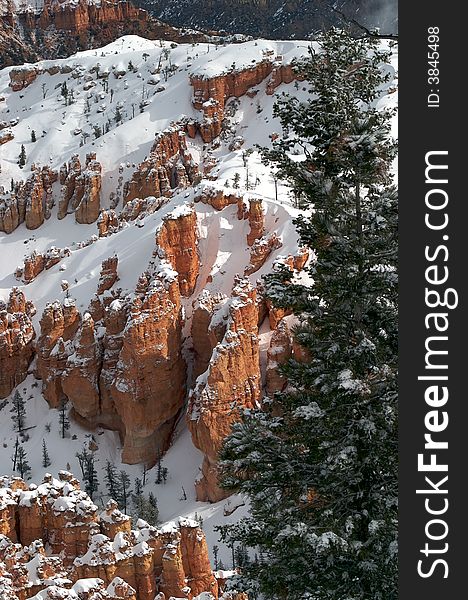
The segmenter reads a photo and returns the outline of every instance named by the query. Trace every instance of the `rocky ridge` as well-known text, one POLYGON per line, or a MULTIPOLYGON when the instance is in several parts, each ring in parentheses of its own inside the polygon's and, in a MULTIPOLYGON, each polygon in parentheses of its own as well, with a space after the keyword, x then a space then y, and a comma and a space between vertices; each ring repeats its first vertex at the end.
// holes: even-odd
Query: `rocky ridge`
POLYGON ((80 599, 153 600, 159 592, 158 598, 176 597, 191 600, 203 593, 209 593, 211 598, 223 597, 217 580, 211 568, 205 536, 195 521, 181 518, 158 529, 139 518, 133 530, 131 518, 121 512, 112 499, 101 513, 70 472, 61 471, 57 480, 48 473, 39 485, 27 484, 20 478, 0 478, 0 592, 5 600, 76 598, 80 599))
POLYGON ((32 319, 35 313, 35 307, 30 301, 26 301, 24 293, 15 287, 11 292, 7 303, 0 302, 0 399, 7 397, 18 384, 25 379, 34 353, 33 343, 35 335, 32 319))
POLYGON ((397 2, 386 2, 382 0, 361 0, 341 1, 333 3, 323 0, 310 3, 303 0, 291 0, 286 4, 281 0, 236 0, 228 2, 224 0, 214 3, 209 0, 138 0, 138 4, 148 10, 157 17, 177 26, 186 26, 202 28, 208 27, 235 33, 243 33, 257 37, 262 36, 272 38, 305 38, 320 30, 333 26, 351 25, 349 19, 354 19, 368 27, 381 27, 383 32, 394 33, 397 27, 397 2), (344 16, 332 9, 339 9, 344 16))
POLYGON ((209 39, 206 34, 193 30, 176 29, 154 18, 145 10, 126 0, 104 0, 97 2, 82 0, 75 2, 52 0, 46 0, 42 7, 35 9, 26 4, 17 8, 13 2, 5 2, 0 13, 0 67, 51 58, 62 58, 81 50, 100 47, 123 35, 134 34, 144 36, 149 39, 167 39, 183 42, 203 41, 209 39))

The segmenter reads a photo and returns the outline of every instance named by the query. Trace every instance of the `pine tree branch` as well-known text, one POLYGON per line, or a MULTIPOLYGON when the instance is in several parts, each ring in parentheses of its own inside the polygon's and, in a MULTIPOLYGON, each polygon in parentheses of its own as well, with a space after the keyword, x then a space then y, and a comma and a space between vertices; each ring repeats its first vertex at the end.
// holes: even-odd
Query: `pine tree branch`
POLYGON ((369 37, 379 39, 385 39, 398 40, 398 34, 380 34, 375 31, 371 31, 366 27, 353 18, 347 15, 336 7, 331 6, 332 11, 338 14, 343 20, 349 24, 352 24, 362 31, 366 35, 362 37, 369 37))

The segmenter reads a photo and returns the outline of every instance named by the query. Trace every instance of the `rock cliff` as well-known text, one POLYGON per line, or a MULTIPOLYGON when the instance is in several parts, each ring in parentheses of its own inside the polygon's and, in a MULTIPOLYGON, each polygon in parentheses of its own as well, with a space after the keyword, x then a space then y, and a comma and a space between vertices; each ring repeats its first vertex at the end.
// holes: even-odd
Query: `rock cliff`
POLYGON ((133 301, 123 337, 123 343, 115 369, 111 393, 115 403, 116 410, 125 426, 125 437, 122 458, 124 462, 154 464, 159 453, 166 449, 175 419, 183 404, 185 389, 185 364, 181 352, 182 316, 179 287, 176 273, 168 268, 153 278, 133 301))
POLYGON ((69 212, 75 212, 75 218, 78 223, 92 223, 97 220, 100 212, 101 177, 101 165, 96 159, 96 153, 87 154, 84 170, 82 167, 78 155, 74 155, 67 164, 64 164, 60 170, 60 182, 62 186, 61 198, 59 204, 58 219, 64 218, 69 212))
POLYGON ((124 444, 122 458, 123 462, 154 464, 158 456, 167 448, 175 419, 183 404, 185 392, 185 363, 181 354, 182 311, 177 273, 164 261, 160 262, 153 276, 145 274, 141 277, 133 300, 113 298, 107 290, 117 279, 117 259, 113 257, 103 262, 102 275, 97 295, 90 305, 90 311, 81 315, 72 301, 66 299, 63 305, 57 302, 47 305, 40 321, 41 331, 37 344, 37 375, 42 381, 43 395, 52 407, 58 407, 63 400, 70 400, 76 418, 91 426, 99 424, 120 431, 124 444), (98 325, 102 332, 98 336, 98 325))
POLYGON ((186 519, 170 523, 160 530, 139 519, 134 530, 131 526, 131 518, 119 511, 115 501, 110 501, 101 513, 86 493, 81 490, 78 482, 69 472, 61 471, 57 480, 48 474, 39 485, 29 485, 19 478, 0 478, 0 513, 2 517, 0 533, 0 593, 5 600, 25 600, 32 597, 43 600, 74 599, 153 600, 158 593, 190 600, 205 592, 211 593, 214 599, 218 599, 218 585, 210 564, 205 536, 196 522, 186 519))
MULTIPOLYGON (((224 328, 225 332, 220 342, 215 345, 208 368, 197 380, 194 388, 190 395, 187 417, 188 426, 192 434, 193 444, 204 453, 204 461, 202 467, 202 477, 196 484, 198 500, 209 501, 214 502, 226 497, 226 492, 219 488, 217 470, 217 457, 223 440, 230 432, 232 425, 239 417, 239 410, 256 406, 261 396, 261 379, 259 359, 258 324, 258 309, 256 301, 256 290, 246 279, 238 280, 232 292, 232 299, 228 302, 224 328)), ((218 310, 217 317, 222 318, 218 310)))
POLYGON ((163 222, 156 233, 156 243, 164 257, 178 274, 179 285, 182 296, 189 296, 193 293, 199 272, 198 240, 197 231, 197 219, 195 211, 190 206, 185 206, 178 210, 174 211, 163 218, 163 222))
POLYGON ((37 352, 36 375, 42 382, 42 394, 52 408, 57 408, 66 397, 62 387, 62 376, 66 367, 68 356, 71 352, 71 342, 79 328, 81 323, 81 316, 72 300, 66 299, 62 305, 57 301, 47 304, 40 320, 40 333, 37 343, 37 352))
POLYGON ((231 33, 241 33, 258 37, 282 39, 307 39, 317 31, 333 26, 344 27, 354 27, 351 18, 371 29, 377 26, 384 32, 395 32, 397 25, 397 3, 393 0, 387 2, 372 0, 353 0, 332 4, 326 0, 317 0, 311 3, 304 0, 290 0, 286 3, 282 0, 235 0, 214 2, 210 0, 197 0, 181 3, 176 0, 139 0, 139 5, 149 10, 158 17, 174 25, 225 30, 231 33), (346 19, 333 9, 339 7, 350 20, 346 19))
POLYGON ((7 304, 0 302, 0 398, 6 398, 15 387, 25 379, 34 353, 33 343, 35 334, 31 319, 35 313, 35 309, 31 302, 26 302, 24 294, 17 287, 11 291, 7 304))
POLYGON ((158 134, 147 159, 141 163, 130 181, 126 183, 124 193, 124 204, 136 198, 159 197, 170 197, 176 188, 184 188, 197 182, 199 177, 197 166, 188 151, 184 134, 179 127, 175 126, 158 134))
POLYGON ((193 98, 192 102, 195 109, 203 112, 203 119, 198 122, 191 122, 187 130, 190 137, 194 137, 195 133, 199 132, 204 142, 209 143, 219 136, 222 131, 226 102, 231 97, 239 98, 247 94, 251 89, 264 81, 271 75, 266 84, 266 91, 270 96, 280 84, 292 82, 297 76, 293 69, 292 65, 281 64, 281 57, 270 56, 265 58, 251 67, 237 70, 233 67, 230 71, 213 77, 194 75, 189 79, 193 89, 193 98))
POLYGON ((15 272, 15 276, 26 284, 31 282, 42 272, 49 269, 60 262, 65 257, 70 256, 70 250, 67 248, 61 249, 53 246, 44 252, 40 252, 34 251, 24 259, 23 266, 17 268, 15 272))
POLYGON ((47 167, 40 168, 33 165, 32 173, 26 181, 15 184, 12 191, 0 201, 0 230, 6 233, 10 233, 24 222, 28 229, 37 229, 50 215, 50 211, 53 205, 52 194, 52 184, 58 179, 58 174, 47 167))
POLYGON ((46 0, 42 8, 31 10, 27 5, 16 7, 13 2, 7 2, 4 9, 0 13, 0 67, 36 61, 42 59, 62 58, 81 50, 101 47, 123 35, 135 34, 151 39, 166 39, 187 43, 207 41, 206 35, 193 29, 189 30, 176 29, 154 18, 146 11, 127 1, 104 0, 100 2, 81 0, 74 2, 66 0, 46 0))

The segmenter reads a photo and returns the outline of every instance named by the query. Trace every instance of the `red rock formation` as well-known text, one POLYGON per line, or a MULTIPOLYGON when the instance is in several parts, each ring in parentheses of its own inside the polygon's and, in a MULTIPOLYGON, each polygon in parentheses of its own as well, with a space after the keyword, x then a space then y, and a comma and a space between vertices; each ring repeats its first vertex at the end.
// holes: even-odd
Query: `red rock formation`
POLYGON ((133 533, 124 533, 120 532, 112 540, 103 534, 97 534, 91 537, 87 552, 74 560, 73 579, 99 578, 107 584, 119 577, 136 590, 138 600, 153 600, 156 590, 156 583, 152 577, 153 563, 153 550, 144 542, 138 543, 133 533))
POLYGON ((119 219, 116 212, 111 209, 107 210, 102 210, 99 216, 97 224, 99 232, 99 237, 105 237, 110 234, 118 230, 119 224, 119 219))
POLYGON ((100 374, 100 379, 99 383, 101 408, 98 422, 111 429, 118 430, 123 437, 125 432, 125 428, 115 406, 112 386, 124 339, 125 332, 125 328, 128 318, 130 306, 128 302, 116 299, 105 310, 102 322, 105 328, 105 334, 102 342, 103 350, 102 366, 100 374))
POLYGON ((78 223, 89 224, 97 220, 100 210, 101 176, 101 164, 95 158, 95 154, 88 154, 86 158, 86 169, 83 174, 84 178, 84 193, 80 203, 76 208, 75 213, 75 218, 78 223))
POLYGON ((166 265, 152 278, 144 276, 140 280, 131 310, 128 301, 104 297, 105 307, 96 296, 92 304, 93 312, 105 328, 104 339, 98 341, 93 319, 89 313, 81 319, 75 308, 63 307, 57 303, 47 306, 41 321, 41 335, 38 341, 37 375, 43 380, 43 394, 52 406, 56 406, 66 397, 72 402, 75 417, 92 427, 98 424, 120 431, 124 442, 123 461, 133 463, 143 462, 154 464, 160 452, 166 449, 175 418, 183 403, 185 382, 185 365, 181 353, 182 314, 177 274, 166 265), (67 321, 64 314, 66 309, 69 313, 67 321))
MULTIPOLYGON (((130 518, 119 511, 115 502, 110 501, 104 511, 98 516, 97 508, 70 473, 60 472, 58 480, 47 474, 40 486, 32 485, 28 487, 20 478, 0 478, 0 510, 5 517, 0 526, 0 592, 7 590, 17 595, 18 600, 25 600, 44 588, 53 594, 40 597, 56 600, 69 598, 62 593, 70 587, 76 594, 71 597, 90 600, 107 599, 114 600, 153 600, 158 592, 170 597, 191 599, 205 592, 211 593, 214 599, 218 599, 218 585, 210 564, 205 536, 196 522, 186 519, 166 525, 162 531, 139 519, 135 530, 130 529, 130 518), (46 542, 54 556, 46 556, 44 549, 46 542)), ((10 600, 16 596, 9 595, 4 598, 10 600)))
POLYGON ((197 219, 195 211, 190 207, 185 205, 163 217, 163 222, 156 234, 156 243, 162 251, 162 256, 172 265, 173 269, 177 271, 180 291, 183 296, 190 296, 194 291, 199 271, 198 240, 197 229, 197 219))
POLYGON ((118 279, 117 269, 118 263, 118 257, 119 256, 115 255, 103 261, 101 268, 100 278, 99 280, 97 294, 99 295, 110 289, 118 279))
POLYGON ((19 225, 21 221, 21 217, 16 196, 0 200, 0 230, 8 234, 15 230, 19 225))
POLYGON ((44 270, 44 256, 40 253, 34 252, 24 259, 24 267, 17 272, 17 276, 22 276, 24 282, 29 283, 36 278, 38 274, 44 270))
POLYGON ((187 419, 188 426, 191 432, 194 445, 202 451, 205 456, 202 468, 202 479, 197 482, 197 498, 202 501, 220 501, 227 493, 219 488, 216 462, 223 439, 230 433, 232 425, 238 418, 240 409, 256 406, 261 394, 261 381, 259 361, 259 350, 257 333, 258 311, 256 300, 256 291, 247 280, 239 280, 233 290, 233 296, 229 306, 229 317, 223 339, 215 348, 208 369, 205 374, 199 377, 195 387, 190 396, 187 419))
POLYGON ((171 543, 167 545, 167 548, 162 558, 162 570, 160 587, 160 591, 168 598, 190 598, 190 589, 187 585, 183 564, 180 546, 177 539, 173 539, 171 543))
POLYGON ((56 408, 65 397, 62 387, 62 375, 67 364, 68 352, 65 343, 73 339, 81 323, 81 317, 74 303, 67 299, 62 306, 58 301, 47 304, 40 321, 41 334, 37 342, 37 360, 36 371, 37 375, 42 381, 42 393, 52 408, 56 408))
POLYGON ((11 130, 5 130, 0 133, 0 146, 5 144, 14 139, 15 136, 11 130))
POLYGON ((96 153, 89 153, 86 157, 85 169, 82 170, 81 163, 78 155, 74 155, 69 162, 61 167, 60 174, 60 182, 62 185, 62 196, 59 203, 58 219, 62 219, 70 212, 75 212, 75 218, 78 223, 91 223, 97 220, 100 210, 101 174, 101 165, 96 159, 96 153))
POLYGON ((293 65, 289 64, 277 64, 274 68, 270 79, 267 84, 266 88, 266 92, 268 95, 272 95, 277 87, 283 83, 289 84, 297 78, 298 78, 297 74, 294 71, 293 65))
POLYGON ((62 554, 65 566, 70 565, 74 557, 85 552, 87 548, 89 535, 96 531, 98 519, 97 508, 88 497, 86 493, 81 491, 77 480, 69 473, 62 471, 59 475, 59 479, 55 480, 49 475, 45 475, 42 485, 18 491, 16 516, 19 539, 22 544, 27 546, 35 540, 40 539, 48 542, 53 554, 62 554))
POLYGON ((191 332, 194 354, 194 359, 192 376, 194 381, 200 375, 206 371, 212 356, 213 350, 217 343, 221 341, 224 335, 223 326, 222 322, 217 326, 212 326, 214 313, 221 308, 227 301, 227 297, 222 294, 213 295, 205 288, 193 303, 193 309, 191 327, 191 332))
POLYGON ((203 111, 203 120, 199 123, 195 124, 191 122, 187 124, 187 130, 191 138, 195 136, 195 131, 198 129, 204 142, 208 143, 214 140, 221 132, 226 100, 232 97, 242 97, 253 87, 259 84, 271 74, 271 78, 267 85, 267 93, 271 95, 281 83, 291 83, 295 78, 295 74, 291 65, 284 65, 265 59, 254 66, 243 70, 229 72, 211 78, 200 76, 191 76, 190 82, 194 89, 193 98, 193 104, 196 109, 203 111))
POLYGON ((272 234, 255 240, 251 247, 250 260, 250 264, 245 268, 244 275, 250 275, 259 270, 263 265, 274 250, 279 249, 282 245, 281 241, 274 231, 272 234))
POLYGON ((197 125, 203 140, 207 143, 213 141, 221 132, 226 100, 231 97, 240 97, 246 94, 249 89, 262 81, 272 72, 273 66, 269 60, 265 60, 252 67, 241 71, 234 71, 211 78, 192 76, 190 82, 194 89, 193 98, 193 104, 196 109, 203 111, 203 121, 197 125))
POLYGON ((34 307, 31 302, 26 303, 24 295, 18 288, 14 288, 10 293, 8 304, 0 303, 0 398, 6 398, 16 386, 25 379, 34 353, 33 342, 35 334, 31 319, 35 311, 34 307))
POLYGON ((93 319, 89 313, 85 313, 74 344, 75 352, 68 358, 64 369, 60 375, 62 391, 72 403, 75 411, 85 419, 89 419, 99 414, 100 410, 100 400, 99 381, 101 365, 101 348, 97 339, 93 319))
POLYGON ((247 242, 249 246, 253 245, 255 241, 263 236, 265 230, 264 225, 264 213, 261 199, 251 198, 249 202, 248 218, 250 227, 250 231, 247 237, 247 242))
POLYGON ((141 163, 130 181, 125 184, 124 204, 136 198, 171 196, 173 190, 179 187, 184 187, 197 181, 199 177, 198 169, 187 149, 184 133, 177 127, 172 127, 158 134, 147 159, 141 163))
POLYGON ((124 206, 119 216, 122 221, 133 221, 140 217, 141 218, 158 210, 164 203, 164 197, 157 198, 153 196, 149 196, 143 199, 136 198, 127 202, 124 206))
POLYGON ((14 542, 17 542, 16 523, 16 498, 13 490, 8 487, 8 481, 4 478, 0 478, 0 536, 5 536, 14 542))
POLYGON ((83 33, 94 27, 107 26, 114 24, 121 24, 127 21, 144 21, 148 19, 148 14, 127 1, 118 2, 104 1, 99 4, 89 3, 85 0, 79 0, 77 4, 61 2, 57 0, 46 0, 39 18, 39 26, 44 29, 52 25, 58 30, 66 30, 76 35, 83 33))
POLYGON ((10 233, 24 221, 28 229, 35 229, 43 223, 45 218, 50 217, 50 209, 52 205, 52 185, 58 178, 58 174, 47 167, 39 168, 33 165, 31 176, 23 183, 16 184, 15 188, 9 197, 5 199, 0 207, 0 230, 10 233))
POLYGON ((50 210, 53 204, 52 197, 52 185, 57 179, 57 173, 45 167, 41 169, 33 165, 32 168, 33 174, 23 183, 17 183, 10 196, 2 200, 2 205, 0 205, 0 230, 10 233, 22 222, 26 223, 27 228, 31 229, 35 229, 43 223, 44 219, 50 217, 50 210))
POLYGON ((216 599, 218 596, 218 586, 210 565, 209 554, 205 536, 197 524, 188 520, 180 519, 180 543, 183 566, 187 583, 190 588, 190 593, 192 597, 204 592, 210 592, 216 599))
POLYGON ((287 382, 283 375, 279 374, 278 367, 288 361, 292 354, 292 337, 287 324, 284 319, 279 322, 276 329, 273 333, 267 353, 266 382, 266 393, 271 396, 278 391, 283 391, 286 386, 287 382))
POLYGON ((143 294, 134 300, 123 338, 123 343, 115 369, 111 393, 116 409, 125 427, 125 436, 122 460, 128 463, 145 463, 154 464, 159 453, 166 448, 175 418, 183 404, 185 381, 185 364, 181 354, 181 339, 182 317, 179 288, 175 273, 169 270, 162 271, 154 277, 143 294))
POLYGON ((119 577, 116 577, 107 588, 107 592, 111 600, 137 600, 136 590, 129 585, 129 584, 119 577))
POLYGON ((123 513, 118 508, 118 503, 112 499, 107 502, 105 509, 100 516, 101 527, 102 533, 113 540, 118 533, 131 533, 131 518, 123 513))
POLYGON ((40 70, 33 66, 27 67, 25 66, 12 69, 9 73, 10 79, 10 83, 9 85, 14 92, 19 91, 30 85, 37 77, 40 73, 40 70))
POLYGON ((25 284, 27 284, 34 280, 43 270, 47 270, 61 261, 65 256, 70 256, 71 252, 68 248, 60 249, 53 246, 43 253, 39 253, 34 251, 24 259, 23 267, 18 269, 15 274, 17 278, 21 278, 25 284))
POLYGON ((200 195, 195 196, 194 201, 197 202, 202 202, 211 206, 219 211, 224 209, 228 205, 238 204, 243 199, 236 194, 227 194, 221 189, 210 187, 205 187, 202 191, 200 195))

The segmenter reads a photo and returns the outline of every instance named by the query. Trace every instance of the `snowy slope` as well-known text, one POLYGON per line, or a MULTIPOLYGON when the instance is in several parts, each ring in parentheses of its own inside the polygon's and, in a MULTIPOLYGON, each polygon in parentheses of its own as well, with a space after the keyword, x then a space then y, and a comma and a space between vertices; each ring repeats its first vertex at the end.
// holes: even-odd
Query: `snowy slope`
MULTIPOLYGON (((109 194, 116 191, 119 169, 128 180, 138 164, 146 157, 156 134, 183 116, 200 117, 191 104, 190 73, 207 77, 227 72, 235 61, 236 68, 247 67, 264 59, 264 51, 270 51, 291 58, 307 52, 307 43, 258 41, 229 47, 177 45, 130 36, 121 39, 98 51, 88 51, 61 61, 44 61, 36 66, 41 69, 66 66, 70 73, 42 74, 31 85, 20 92, 12 92, 9 86, 9 68, 0 72, 0 96, 5 96, 0 120, 19 119, 12 129, 16 139, 0 147, 2 168, 0 183, 8 191, 10 179, 27 179, 33 161, 57 169, 76 152, 82 160, 88 152, 95 151, 103 167, 103 205, 109 204, 109 194), (96 65, 100 72, 111 72, 107 92, 95 71, 88 77, 73 78, 76 72, 88 74, 96 65), (112 123, 110 131, 97 139, 92 134, 94 124, 105 125, 109 118, 112 123), (66 106, 60 90, 65 80, 76 101, 66 106), (17 158, 23 143, 29 158, 24 169, 18 168, 17 158), (148 82, 157 65, 163 66, 161 80, 156 86, 148 82), (118 126, 112 119, 119 102, 124 122, 118 126), (164 67, 179 66, 165 82, 164 67), (117 80, 112 74, 114 70, 127 72, 117 80), (139 104, 143 98, 149 102, 140 114, 139 104), (79 129, 90 134, 88 138, 73 133, 79 129), (30 142, 33 128, 37 136, 36 143, 30 142), (130 61, 136 72, 128 70, 130 61)), ((141 272, 145 269, 154 249, 155 231, 163 216, 181 204, 193 201, 195 190, 187 190, 175 196, 159 211, 136 223, 130 223, 118 233, 81 248, 80 243, 97 235, 96 225, 77 225, 72 214, 58 222, 55 212, 38 230, 28 231, 23 224, 10 235, 1 236, 0 297, 6 298, 11 287, 18 284, 13 271, 32 250, 42 251, 52 246, 71 248, 71 255, 23 288, 27 297, 38 307, 34 323, 36 329, 45 304, 54 299, 63 299, 61 280, 70 281, 70 294, 83 312, 95 291, 102 260, 116 253, 119 257, 119 286, 131 293, 141 272)), ((50 409, 40 394, 40 384, 31 376, 19 387, 26 392, 30 440, 25 442, 34 480, 39 480, 45 471, 69 468, 79 476, 79 466, 75 454, 92 438, 98 446, 100 482, 107 459, 126 470, 133 481, 143 473, 140 466, 120 465, 120 441, 117 433, 101 430, 91 433, 73 422, 70 438, 60 439, 58 412, 50 409), (42 468, 41 451, 44 438, 53 462, 47 469, 42 468)), ((181 418, 172 446, 162 462, 169 470, 168 483, 156 486, 155 467, 149 472, 145 494, 152 490, 158 499, 161 520, 166 521, 181 515, 201 516, 211 548, 219 536, 212 530, 216 524, 237 520, 245 507, 239 508, 225 518, 242 500, 234 498, 213 506, 196 502, 193 483, 199 474, 202 456, 193 444, 181 418)), ((195 297, 204 286, 229 295, 235 276, 249 264, 250 251, 238 242, 248 234, 248 222, 237 220, 235 206, 218 212, 208 205, 197 203, 195 207, 198 218, 202 264, 195 297), (204 283, 211 273, 212 283, 204 283)), ((257 185, 248 195, 264 198, 267 228, 275 231, 283 239, 283 247, 274 252, 263 268, 251 276, 253 283, 271 269, 272 261, 278 256, 297 252, 297 237, 291 218, 298 212, 291 206, 287 189, 280 184, 276 203, 273 179, 254 152, 249 160, 250 179, 257 185)), ((263 84, 255 100, 243 97, 232 120, 236 129, 245 139, 244 149, 269 142, 269 136, 280 128, 272 115, 274 97, 265 95, 263 84)), ((241 150, 230 152, 224 143, 208 155, 219 159, 214 171, 218 181, 202 182, 200 188, 208 184, 220 187, 232 184, 235 173, 241 174, 241 192, 246 179, 241 150)), ((0 420, 0 471, 10 473, 10 458, 15 440, 8 405, 4 405, 0 420)), ((200 139, 189 140, 189 149, 197 162, 208 156, 200 139)), ((267 349, 270 333, 267 328, 261 335, 263 352, 267 349)), ((221 548, 220 556, 225 566, 229 566, 229 551, 221 548)), ((186 301, 186 314, 190 317, 192 301, 186 301)), ((54 195, 60 191, 56 183, 54 195)))
MULTIPOLYGON (((18 93, 8 88, 10 67, 0 72, 0 121, 19 121, 11 128, 15 138, 0 148, 1 169, 0 184, 8 194, 10 180, 27 179, 32 163, 47 165, 56 170, 76 152, 84 162, 85 155, 93 150, 103 167, 102 205, 111 205, 110 194, 118 192, 148 154, 156 134, 184 116, 201 118, 191 103, 193 90, 189 84, 189 75, 210 77, 227 72, 235 62, 237 69, 261 62, 267 52, 283 56, 284 63, 307 53, 308 42, 278 42, 259 40, 227 47, 204 44, 180 45, 126 36, 99 50, 83 52, 64 60, 44 61, 35 65, 39 69, 58 67, 63 71, 52 75, 44 72, 29 86, 18 93), (23 170, 16 164, 22 144, 26 147, 27 163, 23 170), (75 102, 67 105, 61 93, 64 81, 75 102), (95 139, 94 126, 106 129, 107 122, 109 131, 95 139), (121 125, 115 119, 117 106, 122 116, 121 125), (37 141, 31 142, 31 130, 36 131, 37 141)), ((0 298, 7 298, 10 288, 18 283, 14 276, 15 269, 32 250, 42 251, 53 246, 70 248, 70 255, 23 288, 27 298, 33 300, 37 308, 34 324, 37 332, 39 319, 46 303, 64 297, 60 282, 67 278, 78 308, 83 312, 95 292, 102 261, 116 253, 119 257, 119 286, 131 293, 139 276, 146 267, 154 249, 156 228, 161 224, 163 216, 194 199, 197 191, 189 189, 175 195, 158 211, 125 227, 109 237, 96 239, 97 225, 77 225, 72 214, 58 222, 55 208, 51 217, 38 230, 30 231, 22 224, 10 235, 0 234, 0 298), (79 244, 90 239, 95 240, 84 248, 79 244)), ((98 446, 102 502, 106 501, 102 470, 108 460, 127 471, 132 480, 143 475, 141 466, 120 465, 121 444, 117 433, 104 430, 89 432, 73 422, 70 437, 61 440, 59 434, 58 411, 49 409, 40 392, 40 384, 30 375, 19 387, 27 396, 27 426, 31 428, 25 446, 32 469, 32 479, 38 481, 45 472, 69 468, 79 477, 80 472, 75 453, 92 439, 98 446), (53 464, 45 470, 41 465, 41 451, 43 438, 47 443, 53 464)), ((190 436, 181 418, 172 445, 162 462, 169 471, 167 483, 156 485, 156 468, 148 472, 145 493, 153 491, 158 500, 161 521, 168 521, 180 515, 202 517, 210 548, 218 542, 218 534, 212 529, 217 525, 238 519, 246 509, 241 498, 234 498, 212 505, 196 502, 193 484, 199 473, 202 455, 192 444, 190 436)), ((249 264, 249 249, 239 241, 249 232, 248 222, 237 220, 235 205, 218 212, 208 205, 197 202, 195 206, 200 237, 199 246, 202 264, 194 297, 204 288, 229 295, 235 276, 249 264)), ((199 164, 215 158, 218 162, 211 174, 216 181, 201 181, 200 188, 209 184, 231 192, 235 173, 240 174, 240 192, 245 193, 246 172, 241 151, 269 143, 271 135, 280 131, 279 123, 272 115, 275 96, 267 96, 263 82, 254 98, 243 96, 231 119, 232 128, 245 140, 242 150, 229 150, 229 139, 212 148, 205 147, 199 137, 188 141, 189 151, 199 164)), ((264 203, 266 229, 279 235, 283 244, 250 279, 254 283, 272 268, 273 261, 279 256, 297 253, 298 239, 292 220, 297 214, 287 187, 278 184, 278 201, 271 174, 255 150, 249 158, 249 178, 256 186, 248 192, 249 197, 261 197, 264 203)), ((13 432, 8 402, 0 410, 0 473, 10 473, 12 451, 16 436, 13 432)), ((306 87, 292 85, 279 87, 275 95, 287 91, 306 98, 306 87)), ((261 331, 261 349, 265 353, 271 333, 266 325, 261 331)), ((219 544, 224 566, 230 567, 230 551, 219 544)), ((382 103, 396 103, 396 93, 383 98, 382 103)), ((191 299, 184 305, 189 320, 191 311, 191 299)), ((53 190, 57 203, 60 185, 56 184, 53 190)))

